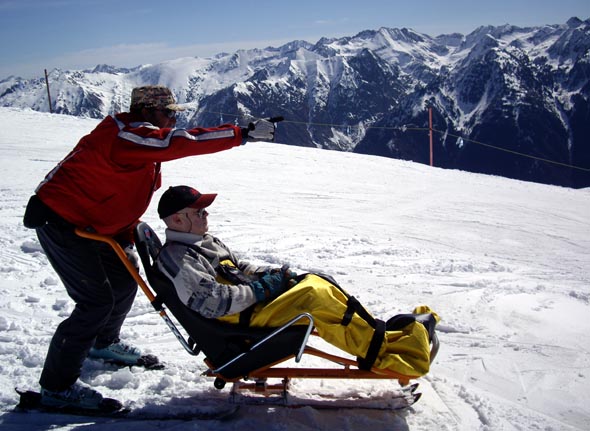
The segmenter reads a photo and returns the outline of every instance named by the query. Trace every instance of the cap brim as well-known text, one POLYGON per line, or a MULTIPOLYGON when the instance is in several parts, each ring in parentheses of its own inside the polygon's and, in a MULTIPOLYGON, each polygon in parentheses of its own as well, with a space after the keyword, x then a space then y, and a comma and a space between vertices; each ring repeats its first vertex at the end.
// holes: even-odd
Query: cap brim
POLYGON ((201 195, 196 201, 189 205, 190 208, 201 209, 206 208, 212 204, 215 199, 217 195, 218 194, 201 194, 201 195))
POLYGON ((182 111, 186 110, 186 107, 178 104, 170 104, 166 106, 166 110, 167 109, 174 111, 182 111))

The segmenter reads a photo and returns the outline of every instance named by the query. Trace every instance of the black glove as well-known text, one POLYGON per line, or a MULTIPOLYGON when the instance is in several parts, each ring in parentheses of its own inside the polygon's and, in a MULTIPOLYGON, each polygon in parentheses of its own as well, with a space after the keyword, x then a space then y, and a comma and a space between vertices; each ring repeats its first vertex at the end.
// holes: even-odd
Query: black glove
POLYGON ((253 291, 257 301, 260 302, 274 299, 284 292, 290 287, 288 284, 288 279, 284 278, 282 272, 271 272, 261 277, 258 281, 254 281, 249 284, 253 291))

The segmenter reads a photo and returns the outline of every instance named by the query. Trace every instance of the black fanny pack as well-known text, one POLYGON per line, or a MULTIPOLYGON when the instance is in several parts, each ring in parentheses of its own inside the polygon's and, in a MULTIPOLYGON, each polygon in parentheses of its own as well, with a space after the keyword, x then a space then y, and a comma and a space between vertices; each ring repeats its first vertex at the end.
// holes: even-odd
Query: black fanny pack
POLYGON ((58 215, 40 200, 36 194, 31 196, 27 205, 23 219, 23 223, 26 228, 34 229, 42 227, 47 223, 56 223, 66 225, 70 225, 63 218, 58 215))

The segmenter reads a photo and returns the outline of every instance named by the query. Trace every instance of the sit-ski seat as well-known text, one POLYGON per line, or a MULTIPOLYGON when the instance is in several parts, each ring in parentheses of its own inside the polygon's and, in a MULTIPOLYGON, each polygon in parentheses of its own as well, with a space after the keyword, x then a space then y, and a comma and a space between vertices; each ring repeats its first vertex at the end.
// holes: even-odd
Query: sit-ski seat
MULTIPOLYGON (((155 233, 147 224, 142 222, 135 229, 136 248, 141 259, 149 284, 157 294, 152 304, 158 310, 164 303, 190 337, 184 344, 195 354, 203 351, 207 363, 213 372, 224 380, 233 380, 248 376, 249 372, 273 363, 293 357, 300 357, 313 327, 311 316, 305 314, 281 328, 254 328, 231 324, 204 317, 187 307, 179 298, 171 281, 156 268, 155 261, 162 246, 161 242, 155 233), (299 320, 303 320, 304 325, 292 325, 299 320)), ((221 385, 220 380, 215 385, 221 385)))

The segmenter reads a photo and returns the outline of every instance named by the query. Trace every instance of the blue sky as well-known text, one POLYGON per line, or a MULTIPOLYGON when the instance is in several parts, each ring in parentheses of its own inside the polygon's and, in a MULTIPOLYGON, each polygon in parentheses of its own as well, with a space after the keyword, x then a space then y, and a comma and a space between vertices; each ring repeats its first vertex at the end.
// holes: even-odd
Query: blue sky
POLYGON ((0 79, 13 75, 29 78, 43 76, 43 69, 77 69, 90 68, 102 63, 128 67, 188 56, 210 56, 220 52, 228 52, 256 47, 277 46, 299 38, 313 43, 323 36, 330 37, 351 36, 363 30, 383 27, 400 28, 405 27, 434 36, 445 33, 457 32, 467 34, 479 26, 509 24, 524 26, 565 23, 572 15, 584 20, 590 17, 590 0, 489 0, 484 3, 473 0, 438 0, 406 1, 386 0, 325 1, 319 0, 273 1, 259 0, 249 1, 159 0, 0 0, 0 79))

